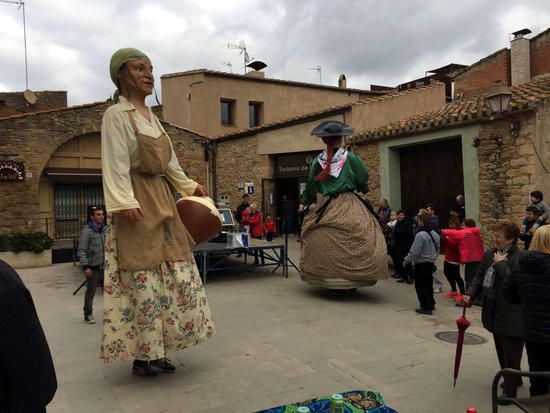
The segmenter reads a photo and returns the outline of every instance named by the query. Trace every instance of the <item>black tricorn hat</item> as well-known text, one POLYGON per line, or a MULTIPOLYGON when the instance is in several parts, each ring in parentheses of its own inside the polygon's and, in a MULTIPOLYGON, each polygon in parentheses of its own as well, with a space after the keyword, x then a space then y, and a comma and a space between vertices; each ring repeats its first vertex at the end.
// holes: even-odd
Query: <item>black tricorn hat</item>
POLYGON ((338 137, 350 135, 354 133, 354 129, 351 127, 341 122, 333 120, 323 122, 317 126, 312 130, 311 134, 322 138, 325 137, 338 137))

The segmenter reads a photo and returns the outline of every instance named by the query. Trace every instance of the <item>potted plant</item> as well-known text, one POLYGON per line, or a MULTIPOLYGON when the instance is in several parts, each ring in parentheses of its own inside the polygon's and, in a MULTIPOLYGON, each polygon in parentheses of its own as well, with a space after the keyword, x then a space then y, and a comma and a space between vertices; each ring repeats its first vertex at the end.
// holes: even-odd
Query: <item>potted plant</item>
POLYGON ((52 265, 52 255, 51 248, 53 244, 53 239, 44 232, 30 232, 28 233, 17 233, 0 235, 0 258, 15 268, 29 268, 47 266, 52 265))

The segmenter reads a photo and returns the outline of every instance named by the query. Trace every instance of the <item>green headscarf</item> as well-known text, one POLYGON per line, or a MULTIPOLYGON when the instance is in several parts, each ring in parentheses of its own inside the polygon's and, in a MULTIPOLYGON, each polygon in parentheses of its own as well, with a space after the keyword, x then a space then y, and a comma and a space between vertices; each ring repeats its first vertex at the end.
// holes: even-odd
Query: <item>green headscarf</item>
POLYGON ((114 103, 117 103, 119 100, 120 90, 120 86, 117 77, 117 73, 125 63, 129 61, 141 59, 148 58, 148 56, 142 52, 137 49, 133 48, 123 48, 116 51, 111 58, 109 67, 111 79, 117 88, 113 96, 114 103))

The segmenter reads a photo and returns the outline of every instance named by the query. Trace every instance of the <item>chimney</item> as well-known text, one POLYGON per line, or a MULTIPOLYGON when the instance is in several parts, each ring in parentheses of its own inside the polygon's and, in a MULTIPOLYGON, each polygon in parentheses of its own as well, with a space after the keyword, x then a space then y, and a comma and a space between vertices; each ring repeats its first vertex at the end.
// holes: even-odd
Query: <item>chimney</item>
POLYGON ((511 85, 513 86, 527 82, 531 80, 530 67, 530 39, 525 37, 526 35, 532 32, 528 29, 523 29, 512 33, 514 37, 511 43, 511 85))
POLYGON ((347 87, 347 83, 346 76, 343 74, 342 73, 339 77, 338 82, 338 87, 344 89, 348 88, 347 87))
POLYGON ((265 78, 265 72, 257 70, 251 70, 244 75, 246 76, 256 78, 265 78))

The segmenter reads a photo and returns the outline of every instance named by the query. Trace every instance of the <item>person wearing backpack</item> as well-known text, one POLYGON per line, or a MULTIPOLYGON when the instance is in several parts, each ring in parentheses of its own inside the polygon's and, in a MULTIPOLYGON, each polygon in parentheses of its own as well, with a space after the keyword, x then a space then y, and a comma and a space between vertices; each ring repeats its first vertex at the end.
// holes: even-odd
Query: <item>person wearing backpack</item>
POLYGON ((418 215, 418 230, 416 234, 410 250, 404 261, 403 265, 414 264, 414 268, 415 288, 420 305, 415 311, 420 314, 432 315, 435 308, 435 304, 432 273, 438 254, 440 246, 440 237, 432 228, 430 223, 431 219, 429 213, 422 213, 418 215))

